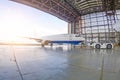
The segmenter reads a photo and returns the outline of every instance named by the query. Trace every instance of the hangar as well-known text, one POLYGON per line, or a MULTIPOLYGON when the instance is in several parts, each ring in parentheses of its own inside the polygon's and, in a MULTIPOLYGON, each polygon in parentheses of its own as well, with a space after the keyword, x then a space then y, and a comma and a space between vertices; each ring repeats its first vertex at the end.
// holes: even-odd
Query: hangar
POLYGON ((98 41, 96 42, 108 41, 115 42, 119 43, 120 39, 119 35, 120 35, 119 31, 118 30, 117 32, 118 28, 116 28, 115 24, 119 23, 120 15, 120 0, 11 0, 13 1, 21 3, 38 9, 48 13, 57 17, 67 22, 68 22, 68 33, 78 34, 81 35, 81 34, 84 35, 86 42, 92 42, 96 40, 98 41))
MULTIPOLYGON (((4 45, 6 46, 0 46, 0 80, 120 80, 120 47, 119 47, 112 49, 99 49, 79 48, 69 49, 59 47, 55 48, 41 48, 37 46, 16 46, 12 45, 8 46, 4 45)), ((59 18, 67 22, 68 22, 68 33, 70 34, 72 33, 85 36, 86 42, 91 41, 91 42, 95 40, 96 38, 98 42, 110 40, 111 41, 116 42, 120 40, 119 30, 120 8, 120 0, 10 0, 20 3, 33 7, 46 12, 59 18)))

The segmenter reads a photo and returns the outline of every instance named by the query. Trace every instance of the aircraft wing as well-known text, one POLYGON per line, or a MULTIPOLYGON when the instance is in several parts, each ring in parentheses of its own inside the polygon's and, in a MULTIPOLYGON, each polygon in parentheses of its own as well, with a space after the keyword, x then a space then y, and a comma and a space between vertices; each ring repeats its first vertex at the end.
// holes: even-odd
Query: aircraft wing
POLYGON ((27 37, 23 37, 25 38, 37 41, 38 42, 42 42, 44 40, 37 38, 27 37))

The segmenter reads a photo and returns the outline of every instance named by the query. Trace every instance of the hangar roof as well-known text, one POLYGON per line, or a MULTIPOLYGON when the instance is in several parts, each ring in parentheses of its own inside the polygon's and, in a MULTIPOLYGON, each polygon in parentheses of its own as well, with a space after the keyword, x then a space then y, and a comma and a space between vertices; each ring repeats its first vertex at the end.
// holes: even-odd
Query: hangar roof
POLYGON ((65 21, 70 22, 71 22, 79 18, 81 17, 79 16, 81 16, 92 13, 97 12, 107 11, 120 9, 120 0, 10 0, 13 1, 18 2, 23 4, 28 5, 30 6, 46 12, 55 16, 65 21))

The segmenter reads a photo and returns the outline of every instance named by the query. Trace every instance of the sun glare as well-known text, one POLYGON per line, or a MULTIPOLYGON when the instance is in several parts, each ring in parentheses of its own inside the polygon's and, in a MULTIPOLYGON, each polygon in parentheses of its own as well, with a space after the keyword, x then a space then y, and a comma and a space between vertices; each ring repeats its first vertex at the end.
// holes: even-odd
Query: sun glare
POLYGON ((29 7, 16 3, 13 4, 13 2, 9 1, 0 0, 4 2, 2 3, 0 3, 1 4, 3 5, 0 5, 0 22, 1 20, 0 25, 0 42, 29 42, 33 42, 35 41, 23 38, 24 37, 34 37, 39 38, 43 36, 58 34, 61 34, 66 33, 67 29, 67 23, 63 21, 58 19, 59 18, 54 17, 49 14, 47 14, 39 10, 29 7), (59 24, 61 25, 58 25, 59 24))
POLYGON ((22 13, 18 12, 13 11, 15 12, 8 10, 4 13, 6 14, 2 14, 0 25, 0 40, 3 41, 9 41, 7 42, 16 41, 16 42, 20 41, 20 36, 26 36, 30 35, 33 30, 34 26, 33 28, 33 24, 32 26, 29 21, 28 22, 26 18, 22 13))

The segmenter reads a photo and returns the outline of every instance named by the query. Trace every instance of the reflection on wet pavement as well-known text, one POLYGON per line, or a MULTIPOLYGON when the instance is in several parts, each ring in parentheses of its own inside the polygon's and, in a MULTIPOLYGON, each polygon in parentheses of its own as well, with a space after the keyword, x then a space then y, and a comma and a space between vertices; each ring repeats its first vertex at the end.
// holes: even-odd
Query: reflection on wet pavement
POLYGON ((111 50, 102 49, 100 50, 95 49, 75 48, 71 48, 53 47, 54 48, 48 47, 44 48, 38 47, 32 46, 34 47, 20 46, 0 46, 0 80, 120 80, 120 48, 118 48, 111 50), (15 56, 18 64, 18 68, 15 61, 15 56), (21 78, 20 73, 20 71, 21 72, 23 79, 21 78))

